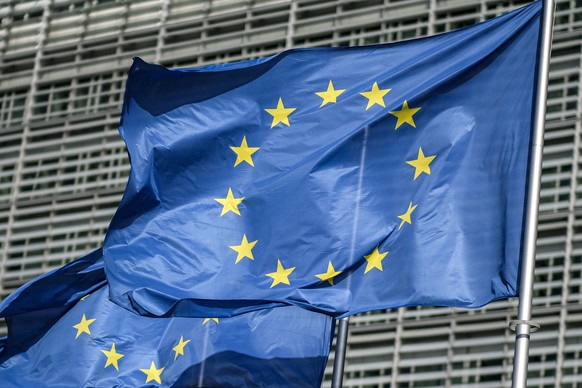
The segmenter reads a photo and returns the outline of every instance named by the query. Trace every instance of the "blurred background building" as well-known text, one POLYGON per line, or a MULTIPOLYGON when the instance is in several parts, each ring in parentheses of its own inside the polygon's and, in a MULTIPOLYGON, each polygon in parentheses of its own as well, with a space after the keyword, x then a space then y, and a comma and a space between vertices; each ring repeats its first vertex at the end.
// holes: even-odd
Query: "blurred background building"
MULTIPOLYGON (((294 47, 366 45, 413 38, 452 30, 494 17, 529 2, 520 0, 180 0, 0 0, 0 299, 30 279, 59 266, 101 245, 109 222, 124 190, 129 170, 128 158, 117 130, 126 74, 134 56, 170 67, 188 67, 266 56, 294 47)), ((535 319, 543 328, 532 336, 529 385, 533 387, 582 387, 582 221, 581 122, 582 0, 557 0, 544 156, 534 308, 535 319)), ((514 335, 506 328, 508 320, 515 319, 517 300, 495 302, 479 311, 423 307, 381 311, 352 317, 346 366, 345 387, 438 387, 461 386, 497 387, 510 385, 514 335)), ((324 385, 329 386, 331 370, 329 366, 324 385)))

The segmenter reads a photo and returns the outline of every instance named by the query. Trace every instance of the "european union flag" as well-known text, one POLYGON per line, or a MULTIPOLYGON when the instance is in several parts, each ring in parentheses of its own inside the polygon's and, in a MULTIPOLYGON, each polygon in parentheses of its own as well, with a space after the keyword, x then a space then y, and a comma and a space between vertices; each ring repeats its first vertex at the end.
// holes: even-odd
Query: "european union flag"
POLYGON ((447 34, 394 44, 346 48, 295 49, 268 58, 199 68, 171 70, 136 59, 129 74, 120 130, 129 151, 132 167, 126 191, 105 239, 104 258, 113 301, 148 316, 223 316, 284 304, 293 304, 339 317, 369 310, 414 305, 478 307, 491 301, 516 295, 528 162, 541 5, 539 1, 500 17, 447 34))
POLYGON ((100 250, 95 252, 24 286, 0 304, 0 316, 6 317, 9 325, 9 335, 0 351, 0 379, 3 387, 60 387, 167 386, 182 387, 205 386, 237 387, 244 386, 270 387, 277 386, 320 386, 329 353, 333 331, 332 317, 291 306, 258 311, 229 318, 155 318, 139 316, 109 301, 107 284, 104 275, 100 250))

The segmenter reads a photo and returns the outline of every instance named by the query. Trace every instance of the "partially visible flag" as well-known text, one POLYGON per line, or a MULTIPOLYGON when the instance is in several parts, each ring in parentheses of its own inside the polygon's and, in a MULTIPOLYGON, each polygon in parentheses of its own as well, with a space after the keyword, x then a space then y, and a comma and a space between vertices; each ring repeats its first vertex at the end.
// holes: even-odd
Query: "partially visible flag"
POLYGON ((9 335, 0 342, 0 364, 13 355, 27 351, 29 347, 36 343, 57 321, 83 297, 106 284, 105 273, 103 268, 102 249, 98 249, 60 268, 56 269, 37 278, 16 290, 0 303, 0 318, 5 318, 9 335))
POLYGON ((347 48, 294 49, 270 58, 192 69, 168 69, 136 59, 129 75, 120 130, 130 154, 132 168, 125 195, 108 231, 104 246, 105 266, 114 302, 145 315, 224 316, 287 303, 341 317, 366 310, 412 305, 481 306, 491 301, 516 295, 532 117, 541 5, 540 0, 508 14, 455 32, 395 44, 347 48))
POLYGON ((333 331, 331 317, 290 306, 263 310, 230 318, 155 318, 143 317, 130 312, 109 301, 108 290, 103 274, 100 252, 97 251, 85 257, 24 286, 0 304, 0 317, 7 317, 9 328, 8 340, 0 354, 0 379, 2 387, 57 387, 167 386, 182 387, 205 386, 289 386, 320 386, 329 353, 333 331))

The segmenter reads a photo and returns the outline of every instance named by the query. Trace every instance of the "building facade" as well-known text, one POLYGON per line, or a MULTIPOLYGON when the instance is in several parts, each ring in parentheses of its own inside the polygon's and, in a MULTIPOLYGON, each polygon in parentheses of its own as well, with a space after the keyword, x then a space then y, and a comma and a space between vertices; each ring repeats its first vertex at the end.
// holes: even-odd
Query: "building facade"
MULTIPOLYGON (((366 45, 413 38, 444 32, 494 17, 529 2, 520 0, 134 0, 0 0, 0 299, 6 296, 20 285, 101 245, 102 239, 123 192, 129 172, 129 162, 117 129, 127 71, 134 56, 170 67, 190 67, 266 56, 294 47, 366 45)), ((582 0, 557 0, 544 155, 534 306, 534 318, 543 328, 532 336, 529 379, 530 387, 582 387, 582 160, 580 156, 582 128, 582 0)), ((517 300, 495 302, 479 310, 421 307, 378 311, 352 317, 344 382, 347 387, 433 387, 466 386, 491 387, 510 386, 514 336, 506 324, 516 316, 517 300)), ((331 366, 327 369, 325 386, 330 386, 331 366)))

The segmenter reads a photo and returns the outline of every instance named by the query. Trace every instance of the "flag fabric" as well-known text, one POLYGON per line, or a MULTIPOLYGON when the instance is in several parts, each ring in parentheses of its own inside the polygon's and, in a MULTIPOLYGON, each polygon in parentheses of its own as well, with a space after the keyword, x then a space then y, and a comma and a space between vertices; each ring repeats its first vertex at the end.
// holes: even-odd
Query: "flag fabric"
POLYGON ((225 316, 288 303, 340 317, 368 310, 417 305, 479 307, 497 299, 516 296, 520 256, 541 10, 540 0, 505 15, 455 32, 393 44, 343 48, 293 49, 268 58, 190 69, 168 69, 136 59, 129 73, 120 130, 131 158, 131 172, 126 191, 104 241, 104 257, 112 301, 148 316, 225 316))
POLYGON ((205 386, 237 387, 244 386, 271 387, 320 386, 330 349, 333 332, 333 319, 329 316, 290 306, 253 312, 230 318, 155 318, 139 316, 109 301, 100 252, 96 251, 87 256, 24 286, 0 304, 0 317, 6 317, 9 327, 9 334, 0 353, 0 379, 2 387, 62 387, 165 386, 182 387, 205 386))
POLYGON ((0 363, 12 356, 25 351, 36 342, 81 298, 106 284, 101 248, 90 253, 62 267, 41 276, 21 287, 0 302, 0 318, 4 318, 7 326, 9 335, 0 341, 0 363))

